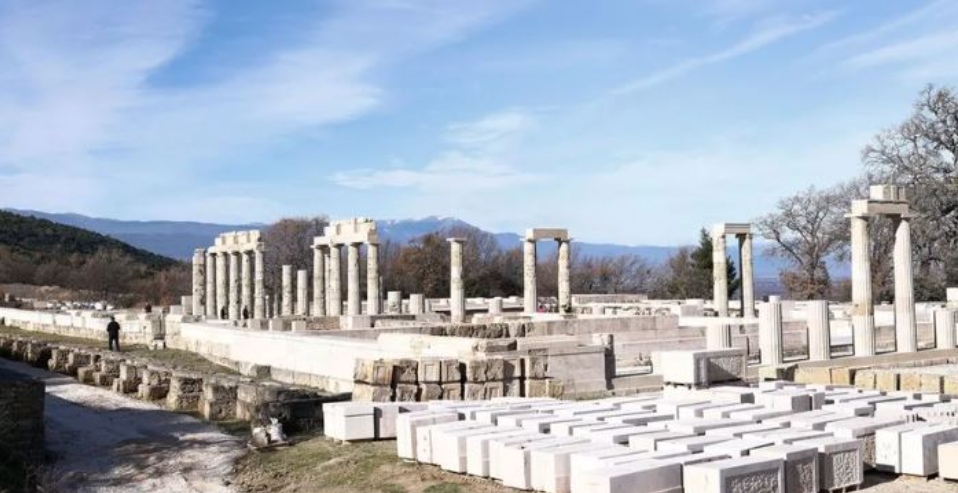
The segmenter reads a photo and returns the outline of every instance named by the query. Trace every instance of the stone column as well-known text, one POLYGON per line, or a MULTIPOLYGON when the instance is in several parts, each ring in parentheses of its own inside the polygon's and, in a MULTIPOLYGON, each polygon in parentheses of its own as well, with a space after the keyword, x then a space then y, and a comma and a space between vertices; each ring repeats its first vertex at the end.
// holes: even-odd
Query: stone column
POLYGON ((917 352, 917 328, 915 316, 912 263, 912 253, 910 233, 910 218, 906 217, 896 218, 896 228, 893 258, 894 263, 896 347, 897 352, 917 352))
POLYGON ((328 264, 329 266, 329 288, 328 293, 329 303, 327 313, 331 316, 338 316, 342 315, 341 269, 341 245, 331 245, 329 251, 330 255, 328 264))
POLYGON ((425 313, 425 300, 423 294, 410 294, 409 303, 409 313, 415 315, 420 315, 425 313))
POLYGON ((570 240, 558 240, 558 311, 562 314, 568 314, 572 313, 571 283, 570 278, 570 240))
POLYGON ((347 315, 354 316, 361 315, 360 282, 359 249, 360 243, 349 243, 347 253, 347 315))
POLYGON ((936 340, 936 349, 954 349, 956 346, 955 309, 949 308, 938 308, 934 310, 934 324, 936 340))
POLYGON ((218 252, 216 256, 216 293, 217 297, 216 308, 216 318, 220 319, 223 318, 223 313, 228 304, 228 261, 229 254, 224 252, 218 252))
POLYGON ((738 235, 740 265, 742 316, 746 318, 750 318, 755 316, 754 281, 752 251, 752 234, 745 234, 743 235, 738 235))
POLYGON ((731 334, 731 326, 723 324, 710 324, 706 326, 706 349, 726 349, 732 347, 731 334))
POLYGON ((850 216, 851 228, 852 286, 852 314, 854 349, 854 356, 872 356, 876 353, 870 262, 870 247, 868 217, 850 216))
POLYGON ((253 317, 253 278, 251 256, 253 252, 245 251, 239 254, 241 257, 241 292, 240 315, 242 318, 244 310, 247 317, 253 317))
POLYGON ((536 313, 538 308, 537 303, 536 258, 536 242, 533 240, 525 240, 524 245, 524 260, 523 264, 524 274, 524 309, 525 313, 530 314, 536 313))
POLYGON ((386 314, 397 315, 402 314, 402 295, 401 291, 390 291, 387 293, 386 314))
POLYGON ((216 258, 216 254, 210 251, 206 255, 206 267, 207 275, 205 280, 206 284, 205 309, 207 319, 215 319, 217 315, 216 301, 217 297, 216 290, 216 273, 217 267, 216 258))
POLYGON ((325 247, 315 247, 313 250, 313 293, 312 316, 326 316, 326 276, 325 247))
POLYGON ((229 290, 228 313, 230 320, 240 320, 240 261, 238 253, 231 252, 227 254, 229 259, 229 290))
POLYGON ((724 234, 713 233, 712 241, 713 245, 712 259, 713 257, 713 300, 714 308, 720 317, 724 317, 728 316, 728 278, 726 248, 726 240, 724 234))
POLYGON ((377 315, 381 313, 381 306, 379 268, 379 245, 375 243, 367 243, 367 314, 372 315, 377 315))
POLYGON ((497 315, 502 313, 503 305, 503 299, 500 297, 495 297, 490 299, 488 303, 488 313, 492 315, 497 315))
POLYGON ((292 265, 282 265, 281 292, 281 310, 280 314, 285 317, 293 314, 293 289, 292 284, 293 282, 292 265))
POLYGON ((783 326, 782 305, 778 302, 771 302, 761 305, 759 311, 759 345, 761 352, 761 365, 779 365, 783 363, 782 330, 783 326))
POLYGON ((308 271, 304 269, 297 270, 296 283, 296 306, 295 304, 296 315, 301 316, 307 315, 308 307, 308 271))
POLYGON ((830 319, 829 302, 822 300, 816 300, 806 302, 806 315, 808 331, 809 361, 821 361, 831 359, 830 319))
POLYGON ((254 274, 253 317, 259 319, 266 318, 266 297, 264 285, 264 254, 261 247, 257 246, 253 253, 254 257, 254 274))
POLYGON ((198 317, 202 315, 205 305, 204 301, 207 282, 206 275, 206 254, 205 249, 195 249, 192 263, 192 299, 191 306, 193 315, 198 317))
POLYGON ((463 244, 466 240, 462 238, 448 238, 451 247, 450 268, 450 301, 451 319, 452 323, 463 323, 465 320, 465 310, 466 312, 464 286, 462 276, 462 270, 463 244))

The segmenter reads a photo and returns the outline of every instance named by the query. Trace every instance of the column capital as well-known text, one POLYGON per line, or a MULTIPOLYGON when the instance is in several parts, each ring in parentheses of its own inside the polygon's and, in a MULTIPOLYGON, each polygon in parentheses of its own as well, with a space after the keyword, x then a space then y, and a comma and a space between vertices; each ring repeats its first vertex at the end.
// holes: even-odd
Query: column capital
POLYGON ((447 238, 446 241, 452 243, 463 243, 467 242, 467 238, 457 237, 450 237, 452 238, 447 238))

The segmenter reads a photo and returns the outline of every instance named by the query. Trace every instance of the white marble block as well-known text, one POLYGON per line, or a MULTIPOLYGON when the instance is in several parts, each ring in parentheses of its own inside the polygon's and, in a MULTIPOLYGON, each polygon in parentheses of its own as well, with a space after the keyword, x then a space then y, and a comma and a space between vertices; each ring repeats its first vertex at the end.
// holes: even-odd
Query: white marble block
POLYGON ((533 450, 530 457, 531 469, 531 488, 538 491, 544 491, 548 493, 570 493, 570 458, 573 453, 608 449, 606 445, 594 443, 581 443, 559 447, 533 450))
POLYGON ((573 492, 594 493, 681 493, 683 481, 681 464, 663 461, 647 460, 627 464, 619 466, 602 467, 585 472, 579 483, 579 488, 573 487, 573 492))
POLYGON ((345 441, 371 440, 376 438, 375 409, 371 404, 347 402, 323 404, 324 422, 324 431, 327 437, 345 441))
POLYGON ((890 418, 876 417, 859 417, 832 422, 826 425, 825 431, 833 433, 836 437, 863 440, 864 452, 863 460, 868 469, 875 468, 877 461, 877 453, 876 432, 881 429, 892 427, 903 424, 905 420, 895 417, 890 418))
POLYGON ((877 430, 875 434, 875 441, 876 445, 875 468, 885 472, 901 473, 901 435, 908 431, 929 426, 924 422, 914 422, 890 427, 877 430))
POLYGON ((862 484, 864 475, 863 452, 864 446, 862 440, 836 438, 832 437, 801 441, 801 445, 815 446, 818 450, 820 488, 824 490, 832 490, 840 488, 856 487, 862 484))
POLYGON ((421 412, 404 413, 397 416, 396 421, 397 455, 401 458, 415 460, 417 448, 416 439, 416 429, 421 426, 425 426, 440 423, 451 422, 460 420, 457 412, 437 411, 419 411, 421 412))
POLYGON ((958 441, 948 443, 944 443, 940 444, 938 449, 939 471, 940 478, 953 481, 958 480, 958 441))
POLYGON ((819 475, 818 452, 817 447, 798 444, 791 445, 778 445, 770 447, 765 447, 753 450, 750 455, 754 457, 767 457, 781 459, 784 465, 785 493, 816 493, 819 489, 819 475))
POLYGON ((749 456, 699 464, 686 467, 684 473, 684 485, 686 491, 698 493, 724 493, 745 492, 784 493, 784 472, 783 461, 777 458, 757 457, 749 456))
POLYGON ((508 430, 491 432, 486 434, 470 436, 466 438, 466 451, 467 473, 474 476, 488 477, 490 473, 489 452, 489 443, 495 439, 516 437, 523 436, 543 436, 527 430, 508 430))
POLYGON ((441 436, 442 432, 468 429, 481 428, 489 426, 488 424, 471 421, 456 421, 452 422, 439 423, 417 427, 415 431, 416 439, 416 461, 429 464, 436 464, 437 457, 433 445, 435 439, 441 436))
POLYGON ((663 430, 661 431, 638 435, 634 435, 629 438, 629 448, 639 452, 650 452, 658 450, 658 446, 663 442, 669 440, 673 440, 687 438, 696 436, 693 434, 663 430))
POLYGON ((532 451, 553 449, 565 446, 579 444, 585 444, 589 441, 567 437, 557 437, 550 440, 523 443, 503 448, 502 454, 499 459, 502 463, 502 481, 505 486, 526 490, 531 488, 532 475, 531 456, 532 451))
POLYGON ((706 453, 722 453, 726 454, 730 457, 740 457, 750 455, 752 450, 774 445, 773 441, 767 439, 753 438, 747 439, 733 439, 722 442, 706 445, 702 451, 706 453))
MULTIPOLYGON (((454 472, 463 473, 467 472, 467 439, 472 436, 487 434, 502 430, 504 429, 490 425, 480 427, 455 430, 437 430, 433 432, 433 448, 436 464, 443 469, 454 472)), ((517 431, 517 428, 511 428, 511 431, 517 431)))
POLYGON ((950 425, 935 425, 904 432, 901 437, 902 457, 902 473, 926 477, 938 473, 938 445, 958 440, 958 427, 950 425))

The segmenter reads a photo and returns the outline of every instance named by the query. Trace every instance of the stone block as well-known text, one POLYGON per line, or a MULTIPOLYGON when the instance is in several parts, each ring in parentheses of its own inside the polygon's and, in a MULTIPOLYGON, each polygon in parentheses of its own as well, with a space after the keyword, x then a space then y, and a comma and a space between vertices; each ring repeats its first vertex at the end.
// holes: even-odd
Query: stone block
POLYGON ((545 379, 548 375, 548 355, 529 355, 529 356, 522 358, 523 370, 524 375, 526 378, 539 379, 545 379))
POLYGON ((392 362, 384 360, 379 360, 357 359, 354 368, 354 381, 377 386, 390 386, 393 382, 393 376, 394 366, 392 362))
POLYGON ((899 375, 897 372, 889 370, 875 370, 876 380, 876 389, 881 391, 890 392, 899 391, 899 375))
POLYGON ((759 379, 764 381, 767 380, 777 380, 794 381, 796 376, 797 364, 782 364, 780 365, 766 365, 759 367, 759 379))
POLYGON ((419 383, 419 393, 421 401, 426 402, 436 400, 441 400, 443 397, 443 393, 441 384, 435 383, 419 383))
POLYGON ((459 417, 458 413, 447 411, 416 411, 418 412, 402 413, 397 416, 396 421, 397 454, 400 458, 416 460, 418 447, 417 440, 417 431, 419 427, 427 426, 439 423, 446 423, 458 421, 459 417))
POLYGON ((441 369, 441 377, 443 383, 458 383, 463 381, 463 365, 458 360, 450 359, 440 361, 441 369))
POLYGON ((419 383, 430 383, 437 384, 442 382, 442 368, 441 361, 436 359, 420 359, 418 366, 418 379, 419 383))
POLYGON ((728 437, 721 437, 727 439, 726 441, 715 443, 705 445, 702 451, 706 453, 725 455, 730 458, 748 456, 753 450, 774 445, 773 441, 767 439, 757 438, 750 438, 744 439, 740 438, 728 439, 728 437))
POLYGON ((116 378, 114 375, 100 371, 94 371, 92 374, 92 381, 93 385, 112 388, 114 379, 116 378))
POLYGON ((388 385, 383 386, 379 385, 374 385, 358 382, 353 385, 352 400, 359 402, 389 402, 393 400, 393 389, 388 385))
POLYGON ((930 374, 921 374, 921 392, 926 393, 940 394, 943 393, 943 379, 942 375, 928 373, 930 374))
POLYGON ((833 438, 821 438, 804 441, 800 445, 814 446, 818 449, 819 473, 820 489, 829 491, 841 488, 857 487, 862 484, 864 475, 863 456, 863 444, 861 440, 833 438))
POLYGON ((527 436, 537 436, 538 434, 526 430, 506 429, 500 429, 481 434, 466 437, 466 472, 471 475, 482 477, 489 477, 490 473, 490 442, 499 439, 504 439, 527 436))
POLYGON ((376 438, 375 415, 375 407, 371 404, 347 402, 340 402, 336 403, 328 403, 323 406, 324 422, 324 432, 326 436, 337 440, 348 441, 371 440, 376 438))
POLYGON ((168 409, 179 411, 199 411, 199 403, 203 390, 203 382, 204 376, 199 374, 175 371, 171 374, 169 389, 166 399, 166 405, 168 409))
POLYGON ((900 390, 906 392, 921 392, 921 374, 912 372, 900 373, 900 390))
POLYGON ((750 454, 753 457, 762 457, 775 458, 783 461, 784 473, 784 493, 817 493, 819 485, 818 473, 819 469, 817 448, 813 446, 806 446, 799 444, 779 445, 752 450, 750 454))
POLYGON ((687 351, 675 351, 663 352, 658 355, 661 366, 661 373, 665 382, 670 383, 697 386, 701 386, 724 382, 741 380, 745 374, 745 349, 732 349, 687 351))
MULTIPOLYGON (((487 369, 489 365, 489 360, 485 358, 476 358, 464 361, 465 377, 466 385, 485 382, 487 378, 487 369)), ((470 395, 468 388, 466 389, 466 396, 470 395)))
POLYGON ((874 390, 876 387, 876 373, 872 370, 860 370, 854 375, 855 382, 854 383, 857 388, 868 390, 874 390))
POLYGON ((396 402, 414 402, 419 400, 419 387, 415 384, 407 384, 396 384, 394 391, 394 397, 396 402))
POLYGON ((399 360, 394 360, 393 373, 393 384, 397 385, 402 384, 412 384, 414 385, 418 383, 418 369, 419 363, 417 360, 407 359, 401 359, 399 360))
POLYGON ((514 488, 526 490, 531 488, 532 475, 531 458, 531 453, 536 450, 547 450, 575 444, 588 444, 587 440, 564 437, 555 437, 550 439, 524 443, 503 448, 501 455, 491 460, 500 460, 504 467, 501 468, 503 485, 514 488))
POLYGON ((943 479, 955 481, 958 480, 958 441, 948 443, 941 443, 938 448, 938 458, 939 476, 943 479))
POLYGON ((795 376, 794 382, 806 384, 820 384, 824 385, 831 384, 831 371, 829 367, 809 367, 805 368, 797 368, 795 376))
POLYGON ((857 371, 857 368, 849 367, 830 367, 831 379, 831 383, 839 385, 854 385, 854 377, 857 371))
POLYGON ((51 349, 51 354, 46 367, 51 371, 61 373, 66 373, 67 371, 68 357, 72 349, 55 347, 51 349))
POLYGON ((749 387, 726 386, 710 387, 709 392, 713 397, 713 403, 720 405, 727 405, 750 404, 755 403, 755 390, 749 387))
POLYGON ((697 493, 731 493, 735 492, 764 493, 783 493, 785 482, 783 461, 776 458, 749 456, 691 465, 684 468, 684 486, 686 491, 693 491, 697 493))
POLYGON ((138 386, 137 393, 138 398, 145 401, 156 401, 163 400, 166 398, 169 391, 169 384, 158 385, 154 385, 146 383, 142 383, 138 386))
POLYGON ((573 485, 573 491, 605 492, 610 493, 626 493, 681 492, 683 481, 683 468, 681 464, 662 461, 648 460, 633 462, 618 466, 602 467, 584 472, 582 479, 577 481, 584 489, 577 489, 573 485))
POLYGON ((570 493, 571 470, 570 465, 570 457, 573 453, 607 449, 607 445, 592 443, 579 443, 576 444, 544 449, 532 450, 530 459, 531 467, 531 489, 538 491, 544 491, 548 493, 570 493))
POLYGON ((897 426, 904 423, 903 419, 896 417, 857 417, 850 419, 832 422, 825 426, 825 431, 832 432, 837 438, 856 439, 863 441, 863 460, 868 469, 875 468, 877 461, 877 452, 876 431, 883 429, 897 426))
POLYGON ((506 438, 498 438, 490 440, 488 461, 489 465, 489 477, 495 479, 502 480, 506 473, 506 469, 512 466, 504 457, 506 448, 534 442, 552 443, 556 442, 569 443, 570 437, 556 437, 548 435, 535 434, 533 435, 524 435, 506 438))
POLYGON ((877 430, 875 434, 875 468, 884 472, 901 473, 901 435, 906 432, 927 426, 927 423, 921 422, 909 423, 877 430))
POLYGON ((688 433, 669 431, 658 431, 639 435, 634 435, 629 438, 629 448, 639 452, 652 452, 658 450, 662 442, 670 440, 675 440, 693 437, 694 435, 688 433))
POLYGON ((958 427, 951 425, 933 425, 904 432, 901 436, 902 459, 902 473, 912 475, 927 477, 938 473, 939 466, 938 453, 938 448, 940 444, 958 441, 958 427))
POLYGON ((92 365, 77 368, 77 379, 80 383, 92 385, 94 384, 94 375, 97 371, 96 367, 92 365))
POLYGON ((943 392, 948 395, 958 395, 958 375, 947 375, 943 377, 943 392))
POLYGON ((441 384, 442 396, 442 400, 463 400, 463 384, 456 382, 454 383, 445 383, 441 384))
POLYGON ((467 473, 467 441, 469 437, 492 434, 503 430, 492 425, 482 427, 454 430, 436 430, 434 439, 433 447, 437 465, 443 469, 452 472, 467 473))

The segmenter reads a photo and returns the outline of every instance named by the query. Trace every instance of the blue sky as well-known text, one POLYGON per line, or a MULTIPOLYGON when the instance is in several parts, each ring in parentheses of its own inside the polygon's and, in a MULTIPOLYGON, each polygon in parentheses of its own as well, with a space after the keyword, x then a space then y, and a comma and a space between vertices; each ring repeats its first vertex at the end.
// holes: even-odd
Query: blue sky
POLYGON ((131 219, 171 219, 244 222, 323 212, 335 218, 366 216, 383 219, 452 215, 493 231, 519 231, 529 227, 566 226, 578 240, 632 244, 692 243, 702 225, 750 220, 770 210, 777 199, 811 185, 826 186, 860 173, 860 150, 875 133, 905 119, 919 90, 926 84, 955 85, 958 70, 958 2, 721 0, 545 1, 518 0, 246 1, 165 0, 160 2, 4 0, 0 10, 0 205, 131 219))

